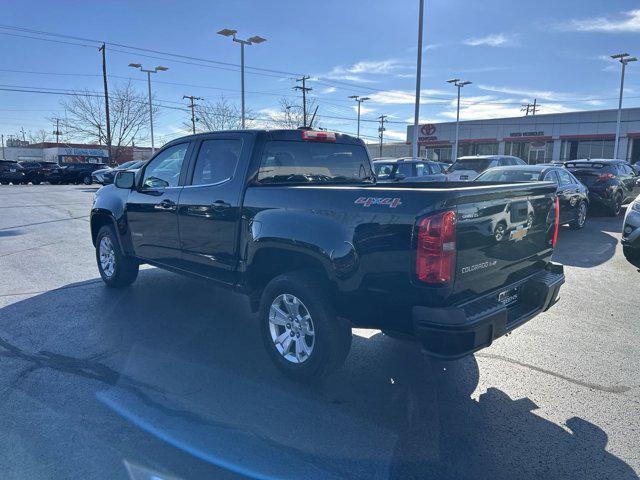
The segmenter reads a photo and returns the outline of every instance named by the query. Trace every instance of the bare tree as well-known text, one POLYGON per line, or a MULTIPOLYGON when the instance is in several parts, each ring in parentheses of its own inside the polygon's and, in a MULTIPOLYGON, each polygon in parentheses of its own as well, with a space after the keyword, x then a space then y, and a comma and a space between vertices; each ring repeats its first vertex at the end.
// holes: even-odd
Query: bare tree
MULTIPOLYGON (((275 124, 281 128, 290 129, 294 129, 304 125, 304 117, 302 105, 299 104, 299 101, 294 101, 286 97, 282 97, 279 101, 280 109, 274 117, 273 119, 275 124)), ((317 105, 317 101, 314 97, 307 101, 307 123, 309 123, 317 105)))
POLYGON ((34 144, 39 143, 43 143, 47 142, 51 139, 51 135, 47 130, 43 129, 39 129, 35 131, 29 131, 27 135, 29 142, 34 144))
MULTIPOLYGON (((145 94, 137 92, 130 82, 116 86, 109 96, 110 102, 110 116, 112 137, 111 162, 117 162, 122 153, 123 148, 131 145, 134 140, 145 140, 149 124, 149 113, 148 100, 145 94)), ((68 99, 62 100, 61 104, 66 112, 65 118, 60 119, 60 127, 70 139, 95 144, 106 144, 106 123, 104 107, 104 96, 86 90, 77 92, 68 99)), ((158 113, 158 107, 154 105, 153 110, 154 118, 158 113)))
MULTIPOLYGON (((199 126, 198 130, 207 131, 234 130, 242 128, 241 111, 237 105, 230 102, 222 95, 214 102, 205 100, 195 107, 197 120, 199 126)), ((254 119, 253 112, 245 110, 245 125, 250 128, 254 119)), ((184 122, 185 127, 191 129, 191 122, 184 122)))

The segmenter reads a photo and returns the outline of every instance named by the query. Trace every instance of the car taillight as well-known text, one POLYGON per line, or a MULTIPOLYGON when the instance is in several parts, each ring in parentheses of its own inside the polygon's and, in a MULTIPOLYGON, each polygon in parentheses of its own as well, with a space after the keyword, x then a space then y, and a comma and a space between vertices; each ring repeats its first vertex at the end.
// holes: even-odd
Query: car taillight
POLYGON ((456 259, 456 215, 454 211, 446 211, 421 219, 418 225, 416 260, 416 276, 422 282, 434 285, 445 285, 453 282, 456 259))
POLYGON ((558 234, 559 230, 559 223, 560 209, 559 200, 557 196, 556 195, 555 204, 555 208, 554 231, 552 243, 552 247, 555 248, 557 241, 558 234))
POLYGON ((615 176, 611 173, 605 173, 598 176, 596 181, 599 182, 610 180, 614 178, 615 176))
POLYGON ((319 131, 307 130, 301 130, 302 139, 307 141, 330 142, 336 142, 336 136, 334 132, 319 131))

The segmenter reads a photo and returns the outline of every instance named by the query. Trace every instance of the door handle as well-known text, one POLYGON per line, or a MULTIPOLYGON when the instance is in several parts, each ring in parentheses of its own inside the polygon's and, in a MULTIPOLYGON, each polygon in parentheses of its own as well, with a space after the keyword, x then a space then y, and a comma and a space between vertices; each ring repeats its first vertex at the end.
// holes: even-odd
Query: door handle
POLYGON ((231 204, 223 201, 224 200, 217 200, 211 204, 211 208, 218 211, 226 209, 231 207, 231 204))
POLYGON ((168 199, 164 199, 164 200, 154 206, 155 209, 162 210, 175 210, 176 208, 176 203, 168 199))

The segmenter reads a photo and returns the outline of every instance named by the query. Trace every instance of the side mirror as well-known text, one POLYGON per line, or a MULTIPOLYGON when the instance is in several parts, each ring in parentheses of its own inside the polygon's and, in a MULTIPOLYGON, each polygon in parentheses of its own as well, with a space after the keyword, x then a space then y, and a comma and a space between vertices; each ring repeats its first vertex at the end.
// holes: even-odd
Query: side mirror
POLYGON ((123 170, 117 172, 114 181, 114 183, 117 188, 128 189, 132 189, 135 185, 135 172, 131 171, 123 170))

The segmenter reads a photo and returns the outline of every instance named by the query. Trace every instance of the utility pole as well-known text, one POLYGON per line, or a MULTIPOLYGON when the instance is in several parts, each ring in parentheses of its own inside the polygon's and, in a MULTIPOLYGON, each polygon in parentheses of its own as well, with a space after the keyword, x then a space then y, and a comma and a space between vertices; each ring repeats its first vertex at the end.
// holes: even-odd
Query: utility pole
POLYGON ((382 115, 378 117, 378 118, 380 122, 380 127, 378 128, 380 141, 379 144, 379 156, 382 157, 383 145, 383 137, 385 129, 384 124, 387 117, 386 115, 382 115))
POLYGON ((421 82, 422 56, 423 42, 423 24, 424 4, 424 0, 419 0, 419 15, 417 55, 416 76, 415 106, 413 132, 412 145, 412 157, 416 159, 418 158, 419 150, 418 146, 419 112, 420 108, 421 82))
POLYGON ((304 76, 301 78, 296 80, 296 82, 302 82, 302 86, 297 85, 292 88, 295 90, 301 90, 303 97, 303 126, 306 127, 307 125, 306 97, 306 93, 312 90, 312 88, 306 87, 306 80, 310 79, 310 76, 304 76))
POLYGON ((106 65, 106 46, 104 42, 98 50, 102 52, 102 59, 103 81, 104 87, 105 107, 106 129, 106 141, 108 152, 109 162, 112 162, 111 153, 112 139, 111 134, 110 117, 109 102, 108 87, 106 65))
POLYGON ((60 134, 59 125, 59 118, 54 118, 54 119, 56 123, 56 126, 54 131, 53 132, 56 138, 56 147, 59 147, 59 138, 60 134))
POLYGON ((537 99, 536 100, 535 98, 533 103, 529 103, 523 104, 522 105, 521 111, 527 112, 525 114, 527 117, 531 112, 531 115, 535 115, 540 107, 540 106, 541 105, 537 104, 537 99))
POLYGON ((2 160, 5 160, 5 149, 4 138, 4 134, 0 135, 2 148, 2 160))
POLYGON ((26 142, 25 133, 24 129, 25 128, 21 127, 20 131, 22 135, 23 142, 26 142))
POLYGON ((194 102, 197 100, 203 100, 203 98, 199 97, 183 95, 183 99, 188 99, 190 100, 190 104, 189 106, 191 110, 191 113, 192 131, 194 135, 196 133, 196 129, 195 124, 197 119, 195 117, 195 108, 196 104, 194 102))

